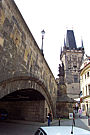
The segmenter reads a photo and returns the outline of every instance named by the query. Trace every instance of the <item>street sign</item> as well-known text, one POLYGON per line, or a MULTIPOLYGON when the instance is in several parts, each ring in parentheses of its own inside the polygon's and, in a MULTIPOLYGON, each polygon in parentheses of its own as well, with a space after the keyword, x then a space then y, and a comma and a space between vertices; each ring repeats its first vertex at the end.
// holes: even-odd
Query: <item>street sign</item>
POLYGON ((73 113, 69 113, 69 119, 73 119, 73 113))

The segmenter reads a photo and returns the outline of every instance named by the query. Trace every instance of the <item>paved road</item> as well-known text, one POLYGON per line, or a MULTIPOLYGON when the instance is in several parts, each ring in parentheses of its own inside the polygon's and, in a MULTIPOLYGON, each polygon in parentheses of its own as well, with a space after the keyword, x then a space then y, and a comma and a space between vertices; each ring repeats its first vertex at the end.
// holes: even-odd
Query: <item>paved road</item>
MULTIPOLYGON (((43 126, 47 126, 47 122, 45 123, 35 123, 27 121, 8 121, 6 122, 0 122, 0 135, 33 135, 35 131, 36 131, 38 127, 43 126)), ((88 119, 85 117, 81 118, 82 119, 78 118, 75 120, 75 122, 76 126, 79 127, 89 130, 90 130, 90 126, 88 126, 88 119)), ((69 119, 65 120, 61 120, 60 123, 61 121, 61 125, 72 125, 72 120, 68 120, 69 119)), ((57 120, 53 120, 53 123, 52 121, 51 126, 55 125, 55 126, 59 124, 59 121, 57 120)))
POLYGON ((38 124, 34 123, 21 121, 11 121, 7 122, 0 122, 0 135, 33 135, 37 128, 40 127, 40 122, 39 124, 37 123, 38 124))

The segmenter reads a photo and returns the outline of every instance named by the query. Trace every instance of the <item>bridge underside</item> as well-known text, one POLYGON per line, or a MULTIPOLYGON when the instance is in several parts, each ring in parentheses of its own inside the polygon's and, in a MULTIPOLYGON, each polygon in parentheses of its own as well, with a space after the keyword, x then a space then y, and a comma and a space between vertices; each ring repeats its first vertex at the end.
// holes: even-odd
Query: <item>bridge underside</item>
POLYGON ((36 90, 30 89, 24 89, 22 90, 18 90, 5 96, 1 99, 0 100, 0 109, 5 109, 8 113, 8 119, 20 120, 24 120, 37 121, 44 122, 46 119, 48 108, 48 106, 46 102, 45 98, 41 93, 36 90))

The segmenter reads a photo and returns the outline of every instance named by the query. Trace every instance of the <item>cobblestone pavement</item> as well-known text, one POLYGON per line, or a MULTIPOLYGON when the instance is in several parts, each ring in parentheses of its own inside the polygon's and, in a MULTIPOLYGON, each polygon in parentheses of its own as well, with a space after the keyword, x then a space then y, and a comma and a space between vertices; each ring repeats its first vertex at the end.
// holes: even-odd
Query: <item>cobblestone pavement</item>
MULTIPOLYGON (((34 134, 38 127, 39 128, 41 126, 47 126, 47 122, 43 123, 34 122, 24 121, 7 121, 5 122, 0 122, 0 135, 34 135, 34 134)), ((78 118, 78 116, 76 116, 75 122, 75 126, 80 127, 86 129, 90 131, 90 126, 88 126, 88 118, 86 116, 82 116, 82 118, 78 118)), ((72 120, 66 119, 61 119, 60 121, 60 125, 62 126, 66 125, 67 127, 67 125, 71 126, 72 124, 72 120)), ((59 120, 53 120, 51 124, 51 126, 55 126, 59 125, 59 120)))

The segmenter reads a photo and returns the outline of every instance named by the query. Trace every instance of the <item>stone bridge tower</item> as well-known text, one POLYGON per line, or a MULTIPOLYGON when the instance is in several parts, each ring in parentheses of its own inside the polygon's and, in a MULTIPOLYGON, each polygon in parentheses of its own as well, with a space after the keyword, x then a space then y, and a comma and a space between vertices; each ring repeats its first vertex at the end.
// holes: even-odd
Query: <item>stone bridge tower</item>
POLYGON ((84 53, 83 40, 82 42, 82 46, 78 48, 77 47, 75 39, 73 30, 67 30, 66 38, 66 42, 64 39, 64 46, 62 51, 61 49, 60 59, 63 63, 64 64, 65 78, 65 82, 67 89, 67 96, 69 96, 69 97, 74 99, 79 97, 80 91, 80 72, 79 72, 82 61, 82 60, 84 53))

